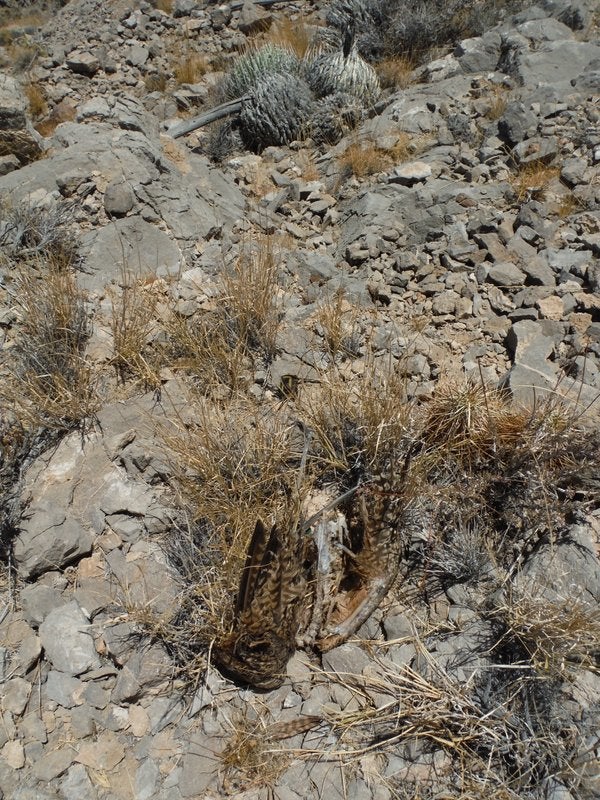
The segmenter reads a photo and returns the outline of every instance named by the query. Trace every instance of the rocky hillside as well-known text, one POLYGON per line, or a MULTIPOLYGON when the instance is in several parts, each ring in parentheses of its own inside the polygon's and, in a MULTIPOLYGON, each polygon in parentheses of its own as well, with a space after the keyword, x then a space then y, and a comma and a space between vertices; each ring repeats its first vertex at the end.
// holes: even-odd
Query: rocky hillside
POLYGON ((0 1, 0 589, 0 798, 18 800, 184 800, 218 797, 369 800, 404 798, 591 800, 600 796, 600 428, 600 20, 595 0, 544 0, 534 3, 355 0, 214 3, 207 0, 76 0, 57 3, 0 1), (204 125, 197 120, 224 103, 231 113, 204 125))

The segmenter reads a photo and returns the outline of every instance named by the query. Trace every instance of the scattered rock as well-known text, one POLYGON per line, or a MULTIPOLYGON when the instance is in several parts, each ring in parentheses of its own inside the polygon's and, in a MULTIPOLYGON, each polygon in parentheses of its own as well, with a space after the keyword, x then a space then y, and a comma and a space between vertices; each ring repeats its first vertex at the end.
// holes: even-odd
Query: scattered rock
POLYGON ((39 628, 40 637, 46 656, 55 669, 73 676, 77 676, 84 672, 100 667, 101 663, 95 649, 92 630, 89 620, 83 613, 80 607, 76 602, 72 601, 50 612, 39 628))

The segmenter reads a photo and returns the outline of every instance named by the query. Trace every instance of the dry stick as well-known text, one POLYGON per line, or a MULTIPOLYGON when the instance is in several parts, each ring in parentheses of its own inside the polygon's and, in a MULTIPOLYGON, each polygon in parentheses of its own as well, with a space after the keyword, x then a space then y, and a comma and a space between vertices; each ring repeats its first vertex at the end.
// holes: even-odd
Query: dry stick
POLYGON ((174 138, 178 138, 199 128, 207 125, 215 121, 239 112, 242 106, 242 101, 246 98, 244 97, 229 101, 203 114, 175 125, 166 132, 174 138))
MULTIPOLYGON (((285 4, 285 0, 253 0, 254 5, 257 5, 265 7, 278 4, 285 4)), ((241 1, 239 2, 234 2, 230 4, 231 10, 238 10, 242 8, 245 2, 241 1)))

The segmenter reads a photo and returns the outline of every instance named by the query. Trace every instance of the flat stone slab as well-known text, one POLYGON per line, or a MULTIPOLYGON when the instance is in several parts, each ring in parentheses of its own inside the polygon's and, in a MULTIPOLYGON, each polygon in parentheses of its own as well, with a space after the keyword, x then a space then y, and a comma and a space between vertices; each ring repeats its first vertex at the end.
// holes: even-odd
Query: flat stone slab
POLYGON ((101 667, 101 661, 95 649, 90 623, 79 606, 77 602, 73 601, 52 611, 40 626, 39 633, 47 658, 52 664, 54 668, 71 676, 77 676, 91 669, 95 669, 101 667))

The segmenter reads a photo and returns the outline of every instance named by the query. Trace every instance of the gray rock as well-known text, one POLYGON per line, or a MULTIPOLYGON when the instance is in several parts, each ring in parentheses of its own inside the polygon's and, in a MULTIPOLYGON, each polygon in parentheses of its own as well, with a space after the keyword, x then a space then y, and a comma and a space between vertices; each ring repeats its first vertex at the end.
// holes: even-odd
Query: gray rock
POLYGON ((137 699, 145 694, 154 687, 163 684, 171 678, 173 673, 173 663, 161 646, 153 645, 140 651, 134 652, 119 674, 111 698, 113 702, 120 703, 137 699))
POLYGON ((197 6, 197 0, 175 0, 172 11, 174 17, 179 18, 189 16, 192 12, 197 6))
POLYGON ((540 136, 536 136, 520 142, 513 148, 512 154, 520 165, 531 164, 537 162, 542 162, 547 163, 553 160, 558 154, 558 141, 554 137, 540 136))
POLYGON ((0 130, 18 130, 26 128, 27 124, 28 103, 25 95, 21 87, 15 79, 4 72, 0 74, 0 130))
POLYGON ((76 706, 71 709, 71 730, 75 738, 80 739, 84 739, 94 735, 96 731, 96 720, 97 712, 87 706, 76 706))
POLYGON ((458 60, 462 69, 466 73, 476 73, 494 71, 499 60, 501 39, 499 33, 495 31, 491 31, 482 36, 473 38, 465 39, 459 42, 454 52, 455 56, 458 60))
POLYGON ((543 258, 536 257, 531 260, 522 261, 520 267, 527 277, 526 283, 536 285, 551 287, 556 284, 555 273, 543 258))
POLYGON ((20 733, 24 742, 30 742, 34 741, 44 744, 48 741, 48 737, 46 727, 39 713, 39 709, 26 714, 21 721, 19 727, 20 733))
POLYGON ((196 798, 203 793, 210 787, 216 785, 220 762, 218 756, 224 746, 223 739, 215 737, 208 737, 199 732, 192 734, 183 757, 183 767, 179 787, 183 798, 196 798))
POLYGON ((360 674, 364 668, 370 663, 370 658, 364 649, 357 645, 346 643, 323 654, 322 660, 324 669, 338 674, 342 676, 345 674, 360 674))
POLYGON ((82 800, 83 797, 87 800, 96 800, 97 796, 97 792, 87 773, 86 768, 81 764, 75 764, 69 768, 67 773, 61 781, 60 786, 61 796, 66 800, 82 800))
POLYGON ((477 674, 481 674, 489 664, 489 660, 482 653, 482 643, 489 640, 490 634, 490 629, 487 623, 476 620, 466 626, 464 630, 457 634, 449 635, 436 641, 434 655, 437 665, 436 669, 441 668, 449 677, 454 679, 461 685, 468 682, 472 682, 477 674))
POLYGON ((0 176, 5 175, 21 167, 21 163, 17 157, 17 156, 11 153, 12 154, 0 156, 0 176))
POLYGON ((66 66, 75 73, 91 77, 97 73, 101 66, 100 60, 89 51, 76 51, 70 53, 66 59, 66 66))
POLYGON ((565 4, 565 6, 558 15, 558 20, 566 25, 574 31, 580 31, 585 29, 590 23, 592 10, 592 6, 577 0, 571 0, 565 4))
POLYGON ((597 388, 600 388, 600 370, 596 361, 590 353, 588 356, 580 355, 575 358, 571 365, 570 374, 577 379, 597 388))
POLYGON ((550 248, 542 252, 545 258, 546 258, 550 267, 557 272, 563 271, 568 272, 577 277, 585 277, 587 273, 587 268, 592 259, 592 255, 589 251, 581 250, 575 250, 565 247, 560 249, 550 248))
POLYGON ((40 626, 39 633, 46 656, 56 670, 75 676, 92 669, 100 667, 101 662, 95 648, 89 620, 83 613, 77 602, 73 601, 52 611, 40 626))
POLYGON ((16 791, 11 796, 11 800, 59 800, 58 796, 54 793, 43 791, 39 788, 33 789, 29 787, 20 787, 14 790, 16 791))
POLYGON ((417 183, 425 182, 432 174, 432 169, 430 165, 421 161, 415 161, 396 166, 387 178, 389 183, 398 183, 405 186, 412 186, 417 183))
POLYGON ((82 283, 90 287, 103 287, 116 280, 125 272, 134 270, 140 277, 145 274, 155 273, 164 276, 172 276, 178 274, 182 265, 182 253, 175 243, 162 231, 136 215, 122 219, 118 219, 97 231, 90 232, 82 237, 82 251, 84 255, 84 269, 92 273, 91 277, 86 276, 82 283))
POLYGON ((561 169, 561 180, 567 185, 572 188, 580 184, 587 183, 586 172, 588 166, 586 160, 579 158, 569 158, 563 161, 561 169))
POLYGON ((64 603, 61 592, 54 588, 43 584, 35 583, 33 584, 25 585, 20 592, 20 596, 23 613, 26 621, 38 628, 50 611, 64 603))
POLYGON ((83 689, 83 684, 79 679, 55 670, 50 670, 44 687, 45 695, 48 699, 59 704, 65 708, 73 708, 79 701, 79 696, 83 689))
POLYGON ((534 585, 537 596, 547 598, 549 602, 561 604, 568 600, 584 602, 594 609, 600 601, 600 563, 596 555, 596 548, 594 533, 588 526, 576 525, 569 530, 568 536, 561 543, 543 546, 527 562, 521 573, 515 578, 514 585, 517 591, 530 596, 534 585))
POLYGON ((537 118, 522 102, 514 101, 508 104, 502 116, 498 121, 498 130, 500 138, 511 146, 516 145, 535 133, 537 125, 537 118))
POLYGON ((180 719, 185 707, 184 703, 179 696, 175 693, 168 697, 164 696, 155 698, 152 702, 148 709, 149 720, 152 734, 156 734, 163 730, 171 724, 180 719))
POLYGON ((130 48, 126 56, 126 63, 132 66, 140 68, 145 65, 149 57, 150 53, 148 48, 140 44, 133 44, 130 48))
POLYGON ((12 660, 12 670, 19 675, 25 675, 38 661, 41 654, 41 643, 39 637, 35 635, 33 631, 28 635, 24 636, 12 660))
POLYGON ((22 90, 16 80, 2 72, 0 76, 0 154, 7 159, 3 164, 2 175, 13 174, 16 170, 12 167, 16 159, 19 166, 30 163, 39 157, 43 151, 42 139, 32 126, 27 117, 28 109, 28 103, 22 90))
POLYGON ((35 577, 49 570, 64 568, 91 552, 93 541, 92 535, 77 520, 67 517, 63 511, 47 503, 39 503, 28 510, 29 518, 25 519, 15 541, 14 550, 15 561, 20 574, 26 579, 35 577))
POLYGON ((139 628, 132 622, 123 622, 107 626, 103 632, 103 638, 111 658, 115 663, 122 666, 131 656, 135 649, 136 645, 135 637, 139 632, 139 628))
POLYGON ((25 709, 32 690, 31 684, 18 676, 7 681, 3 686, 2 707, 4 711, 8 711, 17 716, 21 715, 25 709))
POLYGON ((557 378, 555 366, 547 359, 554 349, 553 339, 543 334, 543 328, 539 322, 524 320, 513 324, 508 333, 506 344, 514 364, 504 382, 518 402, 529 403, 534 402, 547 392, 553 392, 556 385, 557 378))
POLYGON ((521 24, 517 25, 517 31, 524 36, 536 43, 551 42, 561 42, 573 39, 573 34, 571 29, 557 20, 550 17, 550 18, 530 20, 521 24))
POLYGON ((106 188, 104 198, 104 207, 107 213, 111 216, 123 216, 133 209, 135 201, 135 196, 129 184, 123 181, 112 181, 106 188))
POLYGON ((510 262, 495 263, 489 270, 487 274, 487 281, 498 286, 520 286, 524 285, 526 277, 525 273, 514 264, 510 262))
POLYGON ((590 42, 566 41, 555 41, 541 46, 539 50, 523 53, 518 60, 516 74, 521 84, 527 86, 549 86, 558 93, 562 90, 571 88, 571 80, 576 83, 586 75, 592 62, 600 58, 600 45, 590 42))
POLYGON ((136 800, 153 800, 157 785, 160 781, 160 772, 154 760, 147 758, 141 764, 136 772, 135 779, 135 794, 136 800))
POLYGON ((58 777, 68 770, 72 764, 77 754, 75 749, 67 746, 59 749, 51 750, 35 761, 32 766, 32 772, 38 780, 46 783, 58 777))
POLYGON ((105 97, 93 97, 78 107, 76 120, 82 122, 87 120, 96 119, 105 120, 110 118, 111 114, 111 107, 105 97))
POLYGON ((158 615, 174 613, 177 607, 180 585, 172 568, 166 564, 164 554, 157 544, 143 541, 133 545, 127 556, 117 548, 107 555, 106 559, 113 580, 121 589, 116 592, 116 596, 131 607, 150 608, 158 615))
POLYGON ((403 366, 406 376, 413 377, 424 380, 428 380, 430 376, 430 368, 427 358, 421 354, 416 354, 408 358, 403 366))
POLYGON ((270 26, 272 21, 272 15, 253 2, 249 2, 245 0, 239 14, 238 26, 242 33, 248 36, 267 30, 270 26))

